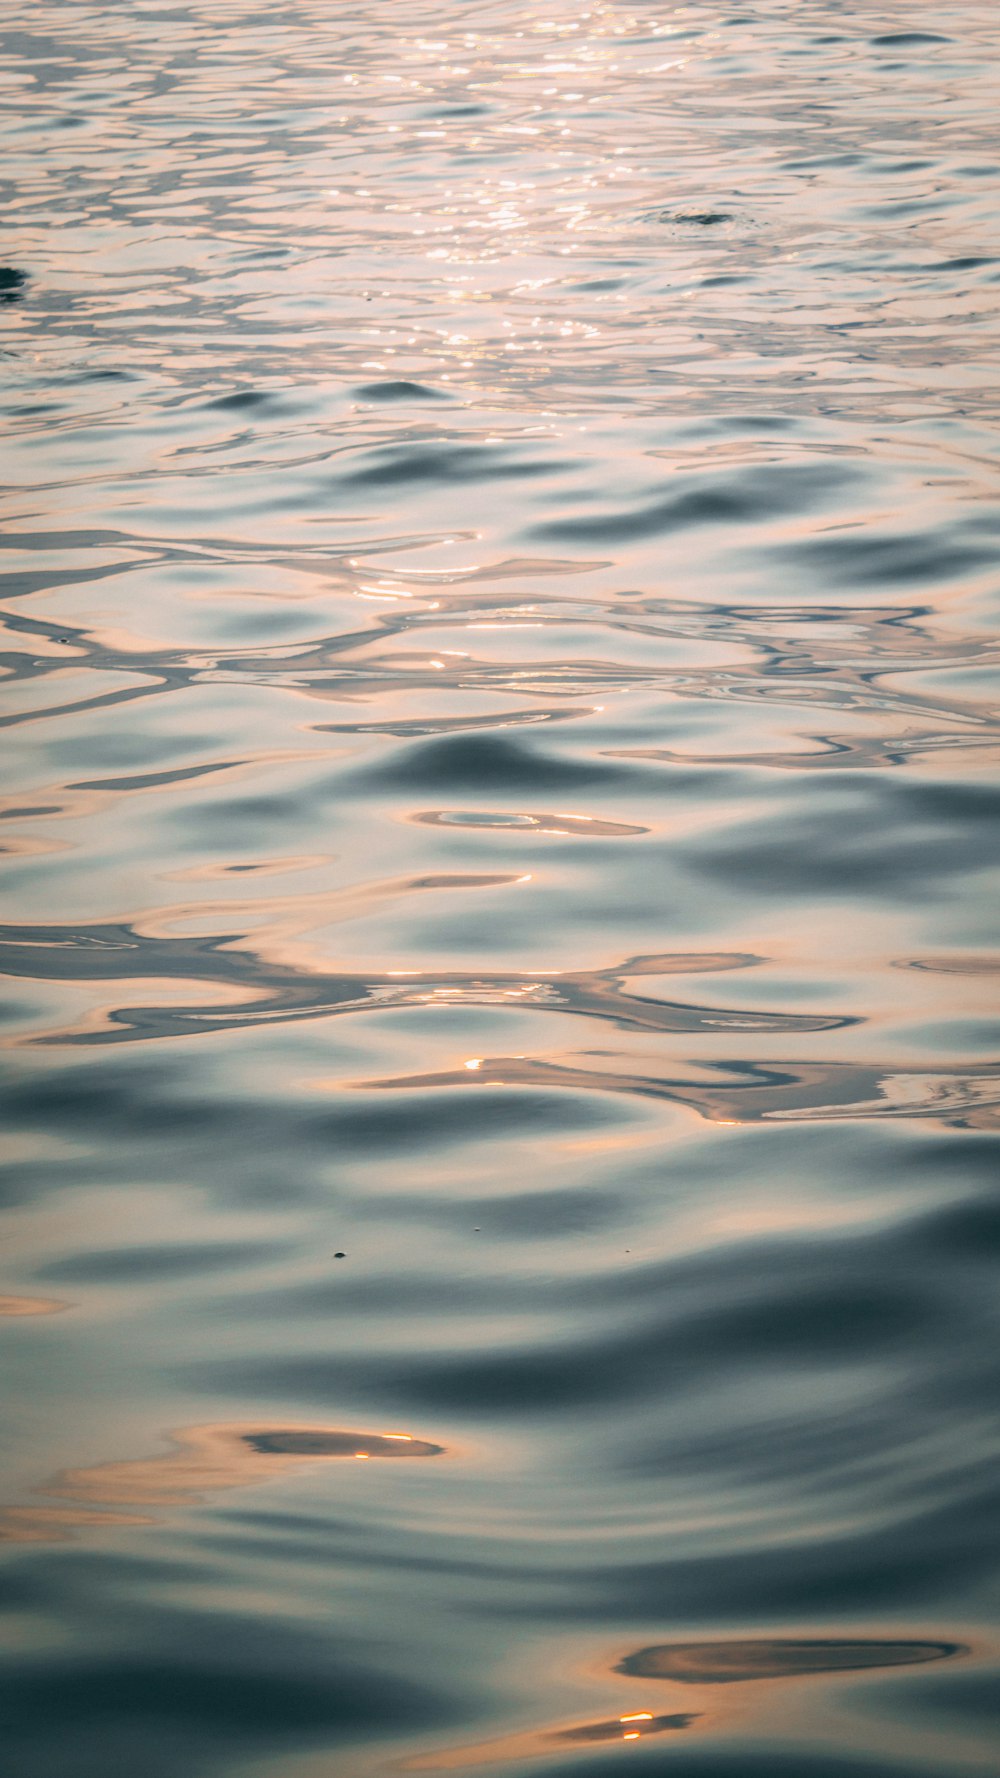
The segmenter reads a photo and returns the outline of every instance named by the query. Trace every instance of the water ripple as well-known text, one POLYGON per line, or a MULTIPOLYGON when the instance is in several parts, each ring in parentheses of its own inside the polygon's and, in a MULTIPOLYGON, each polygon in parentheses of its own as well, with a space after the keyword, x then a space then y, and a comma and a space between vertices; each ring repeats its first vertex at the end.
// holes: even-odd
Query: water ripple
POLYGON ((85 1778, 347 1778, 493 1765, 569 1778, 611 1778, 630 1757, 689 1778, 990 1778, 996 1764, 997 1385, 998 867, 996 16, 978 1, 748 7, 468 0, 103 5, 11 0, 2 28, 7 237, 0 291, 7 438, 0 547, 3 1153, 5 1426, 4 1753, 19 1778, 85 1778))

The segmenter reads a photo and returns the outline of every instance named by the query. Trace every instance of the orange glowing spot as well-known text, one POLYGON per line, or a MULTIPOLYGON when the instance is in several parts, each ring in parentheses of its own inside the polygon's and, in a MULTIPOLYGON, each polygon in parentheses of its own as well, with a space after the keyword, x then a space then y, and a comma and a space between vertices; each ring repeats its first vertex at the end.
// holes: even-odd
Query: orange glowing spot
POLYGON ((623 1736, 623 1740, 631 1740, 640 1738, 640 1732, 636 1730, 634 1731, 626 1732, 623 1736))
POLYGON ((478 1070, 481 1065, 481 1059, 471 1059, 464 1062, 464 1067, 468 1070, 478 1070))
POLYGON ((354 1453, 355 1458, 359 1460, 368 1460, 370 1456, 370 1453, 363 1451, 359 1451, 354 1453))
POLYGON ((640 1721, 652 1721, 652 1713, 646 1712, 638 1712, 621 1716, 618 1720, 622 1723, 626 1723, 640 1721))

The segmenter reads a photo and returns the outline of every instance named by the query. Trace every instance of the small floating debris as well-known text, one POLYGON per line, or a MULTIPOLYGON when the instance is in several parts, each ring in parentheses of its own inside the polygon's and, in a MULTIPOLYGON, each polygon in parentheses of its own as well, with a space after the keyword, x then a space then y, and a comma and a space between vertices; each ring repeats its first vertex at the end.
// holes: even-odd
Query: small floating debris
POLYGON ((615 1670, 633 1677, 666 1679, 693 1684, 718 1684, 919 1664, 948 1658, 964 1651, 961 1644, 925 1641, 853 1640, 749 1640, 653 1645, 628 1656, 615 1670))

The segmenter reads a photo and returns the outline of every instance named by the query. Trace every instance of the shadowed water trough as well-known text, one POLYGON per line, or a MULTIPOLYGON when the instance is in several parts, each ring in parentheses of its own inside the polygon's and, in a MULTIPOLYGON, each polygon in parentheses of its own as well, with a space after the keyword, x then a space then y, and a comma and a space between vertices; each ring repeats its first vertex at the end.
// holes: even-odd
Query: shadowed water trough
POLYGON ((14 1778, 358 1778, 484 1766, 529 1778, 705 1778, 996 1778, 1000 1542, 1000 1040, 997 389, 1000 343, 995 5, 617 0, 134 0, 10 0, 0 25, 6 229, 0 290, 5 445, 0 560, 3 1157, 0 1666, 4 1762, 14 1778))

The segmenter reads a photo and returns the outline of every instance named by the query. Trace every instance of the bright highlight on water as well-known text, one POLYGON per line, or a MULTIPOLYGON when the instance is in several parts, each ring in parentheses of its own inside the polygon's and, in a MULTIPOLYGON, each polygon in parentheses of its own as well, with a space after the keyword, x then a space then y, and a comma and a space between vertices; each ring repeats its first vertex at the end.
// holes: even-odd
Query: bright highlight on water
POLYGON ((356 1778, 488 1768, 503 1778, 997 1778, 1000 1016, 997 571, 998 15, 979 0, 891 1, 421 0, 11 0, 0 23, 2 479, 2 929, 0 1657, 4 1767, 15 1778, 356 1778))

